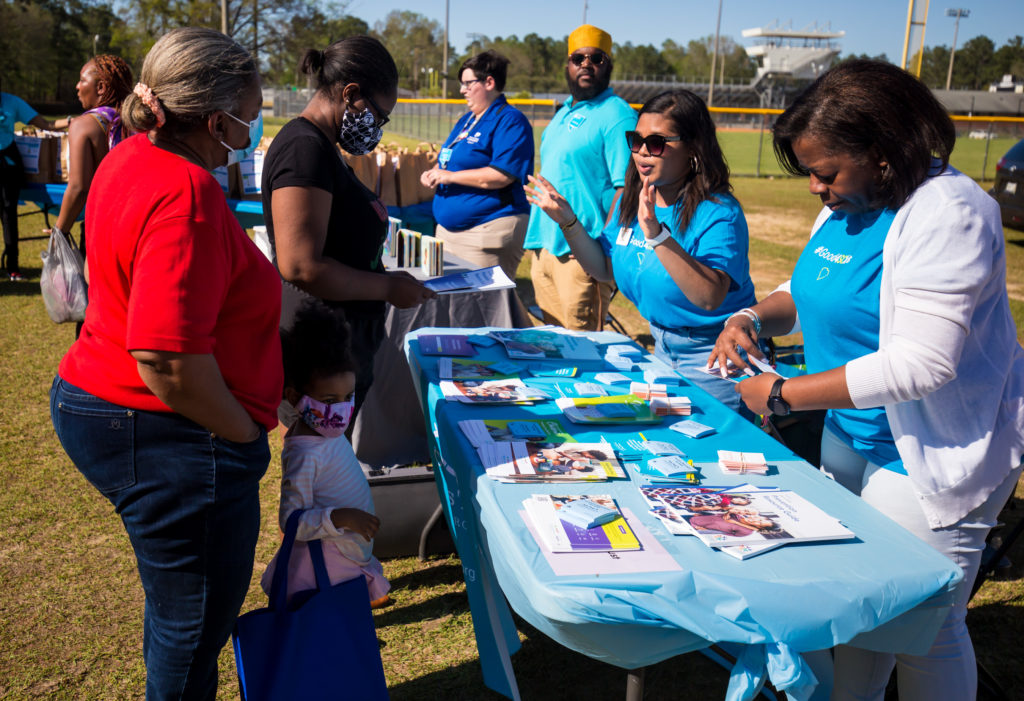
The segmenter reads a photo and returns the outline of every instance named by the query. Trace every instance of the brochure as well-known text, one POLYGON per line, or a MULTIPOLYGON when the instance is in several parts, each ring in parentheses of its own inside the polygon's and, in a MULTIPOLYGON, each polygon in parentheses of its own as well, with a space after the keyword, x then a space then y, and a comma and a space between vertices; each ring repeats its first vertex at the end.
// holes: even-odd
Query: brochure
POLYGON ((605 443, 549 442, 526 442, 516 441, 485 444, 478 448, 478 454, 488 475, 502 481, 529 482, 602 481, 611 478, 625 478, 625 473, 610 444, 605 443))
POLYGON ((659 423, 662 419, 653 411, 648 403, 631 394, 604 397, 582 398, 560 397, 555 400, 558 407, 569 420, 576 423, 615 424, 627 424, 631 423, 648 424, 659 423))
POLYGON ((438 370, 440 379, 444 380, 459 379, 496 379, 516 376, 521 369, 518 365, 505 361, 485 361, 443 357, 438 360, 438 370))
POLYGON ((548 395, 541 391, 526 386, 520 379, 512 377, 489 380, 456 380, 450 381, 442 380, 439 386, 445 398, 449 401, 459 401, 465 403, 504 404, 516 404, 529 403, 549 399, 548 395))
POLYGON ((534 529, 541 540, 540 545, 552 552, 582 552, 636 550, 641 549, 639 541, 609 495, 559 495, 533 494, 522 503, 534 529), (592 528, 583 528, 560 518, 557 513, 567 504, 576 500, 590 500, 617 512, 619 516, 608 523, 592 528))
POLYGON ((717 491, 710 487, 676 488, 642 487, 641 491, 645 497, 658 499, 683 520, 701 541, 713 547, 747 544, 782 543, 848 539, 854 537, 853 533, 819 508, 793 492, 785 490, 717 491))
POLYGON ((719 466, 725 473, 740 474, 758 474, 763 475, 767 473, 768 467, 763 453, 718 450, 719 466))
POLYGON ((458 422, 460 428, 475 449, 487 444, 498 442, 527 441, 536 441, 558 443, 575 443, 574 439, 556 419, 485 419, 483 420, 463 420, 458 422))
POLYGON ((421 351, 424 355, 459 356, 476 356, 476 350, 470 345, 466 336, 458 334, 423 334, 416 337, 421 351))
POLYGON ((577 336, 546 329, 525 329, 493 331, 489 334, 503 344, 509 358, 538 360, 549 359, 576 360, 599 360, 600 356, 596 346, 591 340, 583 336, 577 336))
POLYGON ((439 294, 448 294, 506 289, 515 287, 515 284, 498 265, 487 268, 450 274, 446 276, 426 280, 423 285, 439 294))

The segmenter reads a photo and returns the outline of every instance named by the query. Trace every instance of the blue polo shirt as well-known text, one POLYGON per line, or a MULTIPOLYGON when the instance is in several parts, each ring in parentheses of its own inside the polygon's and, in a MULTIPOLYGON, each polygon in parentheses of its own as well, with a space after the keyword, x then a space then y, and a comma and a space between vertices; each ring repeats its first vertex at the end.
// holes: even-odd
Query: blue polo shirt
POLYGON ((526 213, 530 210, 523 188, 534 169, 534 145, 532 128, 526 117, 517 109, 508 104, 504 95, 499 95, 474 125, 475 116, 471 111, 459 119, 443 146, 438 161, 440 167, 454 172, 485 167, 491 167, 516 180, 504 188, 492 190, 460 185, 441 185, 437 187, 432 206, 434 218, 445 228, 452 231, 464 230, 500 217, 526 213))
MULTIPOLYGON (((818 230, 804 249, 794 269, 791 281, 791 293, 801 321, 808 372, 815 373, 843 366, 851 360, 877 351, 879 343, 879 313, 883 245, 896 213, 892 210, 877 210, 860 214, 834 212, 818 230)), ((826 415, 826 427, 866 459, 883 468, 906 474, 889 425, 884 406, 864 409, 830 409, 826 415)))
POLYGON ((619 225, 619 209, 617 205, 610 224, 600 233, 599 242, 611 260, 613 276, 620 291, 637 306, 639 313, 650 323, 663 329, 675 331, 687 328, 721 327, 731 314, 756 302, 753 284, 749 274, 748 245, 748 231, 744 214, 737 200, 729 194, 714 195, 718 202, 707 200, 699 204, 686 230, 680 234, 677 230, 675 207, 656 207, 656 218, 668 227, 673 237, 687 253, 703 264, 726 273, 731 279, 730 288, 721 306, 709 311, 692 304, 666 270, 654 250, 649 247, 636 219, 627 228, 619 225))
POLYGON ((38 113, 19 97, 0 91, 0 150, 6 149, 14 141, 14 128, 16 123, 28 124, 38 113))
MULTIPOLYGON (((624 133, 636 126, 637 113, 609 88, 592 99, 576 103, 571 98, 558 111, 542 135, 540 151, 541 161, 540 172, 568 202, 586 231, 595 238, 599 235, 613 201, 616 189, 623 186, 630 154, 624 133)), ((532 209, 524 245, 526 249, 546 249, 555 256, 566 255, 570 250, 558 225, 538 208, 532 209)))

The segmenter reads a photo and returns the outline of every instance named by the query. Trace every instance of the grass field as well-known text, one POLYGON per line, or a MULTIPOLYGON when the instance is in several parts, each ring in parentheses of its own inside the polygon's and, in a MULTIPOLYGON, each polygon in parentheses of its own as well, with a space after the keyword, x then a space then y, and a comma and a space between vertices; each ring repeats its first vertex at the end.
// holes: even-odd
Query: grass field
MULTIPOLYGON (((85 482, 60 449, 49 422, 47 393, 57 365, 73 338, 73 326, 50 323, 39 295, 39 257, 44 241, 24 242, 22 252, 26 282, 0 281, 0 477, 0 509, 8 524, 0 550, 0 699, 142 699, 144 675, 141 659, 143 599, 129 543, 111 507, 85 482)), ((493 700, 501 698, 483 687, 459 559, 452 557, 421 563, 410 557, 383 563, 393 586, 394 606, 374 612, 392 699, 397 701, 447 698, 493 700)), ((750 223, 752 272, 761 296, 787 276, 803 244, 818 207, 801 180, 737 178, 734 186, 750 223)), ((524 623, 520 627, 523 649, 513 660, 524 699, 621 700, 625 684, 624 672, 557 645, 524 623)), ((1003 681, 1011 698, 1024 699, 1024 671, 1017 652, 1024 627, 1024 547, 1016 547, 1008 580, 988 582, 974 600, 968 618, 982 662, 1003 681)), ((728 675, 698 654, 661 662, 648 672, 646 700, 722 698, 728 675)), ((277 548, 276 508, 280 476, 280 429, 272 432, 273 460, 262 486, 263 522, 252 583, 244 611, 265 605, 257 580, 277 548)), ((1019 330, 1024 330, 1024 233, 1007 230, 1010 288, 1019 330)), ((647 326, 628 302, 618 298, 612 310, 633 336, 647 341, 647 326)), ((230 647, 221 655, 221 700, 239 697, 230 647)), ((522 297, 530 299, 528 261, 516 277, 522 297)), ((23 236, 42 228, 41 215, 22 218, 23 236)), ((1024 490, 1019 488, 1009 519, 1019 519, 1024 505, 1024 490)))

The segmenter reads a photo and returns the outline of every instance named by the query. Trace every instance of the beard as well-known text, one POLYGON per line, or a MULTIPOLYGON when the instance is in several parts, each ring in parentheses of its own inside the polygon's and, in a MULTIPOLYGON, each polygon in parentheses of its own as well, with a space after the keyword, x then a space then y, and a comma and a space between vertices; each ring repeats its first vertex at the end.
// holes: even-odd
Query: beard
POLYGON ((595 70, 592 83, 589 87, 582 87, 570 78, 569 67, 566 66, 565 72, 568 88, 574 102, 590 100, 605 91, 610 86, 611 68, 610 64, 606 70, 595 70))

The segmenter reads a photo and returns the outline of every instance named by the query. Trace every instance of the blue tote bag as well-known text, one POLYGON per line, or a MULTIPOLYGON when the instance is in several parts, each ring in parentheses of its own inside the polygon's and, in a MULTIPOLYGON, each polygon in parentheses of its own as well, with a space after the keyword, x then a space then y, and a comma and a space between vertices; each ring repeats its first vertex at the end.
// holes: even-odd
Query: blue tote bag
POLYGON ((318 589, 299 593, 287 603, 287 582, 288 566, 302 510, 290 514, 272 583, 268 607, 249 612, 238 618, 232 636, 241 694, 244 701, 276 701, 284 699, 374 701, 389 699, 365 579, 359 577, 331 586, 324 561, 321 542, 317 540, 308 543, 318 589))

